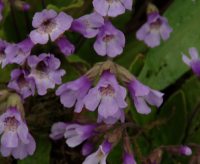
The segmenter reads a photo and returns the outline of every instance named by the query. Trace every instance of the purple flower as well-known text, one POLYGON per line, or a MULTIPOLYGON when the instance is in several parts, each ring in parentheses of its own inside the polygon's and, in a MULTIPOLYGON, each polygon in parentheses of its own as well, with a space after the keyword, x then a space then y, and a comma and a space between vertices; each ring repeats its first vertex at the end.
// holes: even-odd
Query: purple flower
POLYGON ((16 108, 9 108, 5 113, 0 116, 0 129, 1 141, 1 145, 0 149, 2 156, 6 157, 10 155, 14 155, 12 156, 17 159, 22 159, 29 155, 31 155, 34 153, 36 146, 35 142, 33 138, 29 132, 28 133, 28 128, 26 124, 22 119, 20 114, 17 110, 16 108))
POLYGON ((181 146, 179 149, 181 155, 189 156, 192 155, 192 151, 190 147, 186 146, 181 146))
POLYGON ((104 25, 104 18, 97 13, 96 12, 91 14, 85 15, 73 21, 71 29, 74 31, 81 33, 84 37, 88 38, 92 38, 96 36, 98 34, 99 30, 100 27, 104 25))
POLYGON ((51 134, 49 135, 51 139, 56 140, 58 140, 64 137, 64 134, 66 130, 67 124, 63 122, 56 122, 58 123, 54 123, 51 129, 51 134))
POLYGON ((170 27, 166 18, 161 16, 160 16, 158 12, 154 12, 149 14, 148 15, 148 19, 146 23, 137 31, 136 35, 137 39, 142 41, 143 40, 148 46, 152 48, 160 45, 160 43, 161 37, 164 41, 167 40, 170 36, 171 31, 172 33, 172 28, 170 27))
POLYGON ((37 28, 31 32, 30 35, 31 40, 36 44, 38 43, 41 44, 46 44, 48 41, 50 36, 51 40, 51 41, 55 41, 58 37, 62 35, 65 31, 69 29, 72 23, 73 19, 72 17, 68 15, 63 12, 61 12, 58 14, 53 10, 46 10, 46 9, 42 11, 35 14, 33 18, 32 24, 34 28, 37 28))
POLYGON ((132 6, 133 0, 93 0, 93 5, 96 11, 103 16, 106 16, 115 17, 124 13, 126 9, 131 10, 132 10, 132 6))
POLYGON ((17 92, 22 95, 23 99, 24 99, 32 95, 33 96, 35 92, 35 84, 33 78, 28 77, 29 73, 29 71, 28 70, 18 69, 14 69, 11 73, 11 80, 8 85, 8 88, 13 89, 17 92))
POLYGON ((146 86, 141 83, 136 79, 134 79, 128 84, 128 88, 130 92, 134 103, 136 108, 137 112, 143 114, 149 114, 151 111, 150 107, 147 104, 153 105, 157 107, 158 107, 162 104, 163 100, 163 93, 157 91, 152 89, 147 86, 146 86))
POLYGON ((92 153, 94 148, 94 146, 91 142, 87 142, 83 144, 85 145, 82 146, 82 148, 81 152, 83 156, 86 156, 92 153))
POLYGON ((26 39, 21 42, 17 44, 12 44, 8 46, 7 47, 5 51, 6 55, 6 57, 9 63, 15 63, 20 65, 24 64, 24 63, 29 55, 30 55, 31 51, 31 49, 32 49, 34 45, 30 39, 31 38, 28 38, 26 39))
POLYGON ((60 96, 60 100, 63 105, 68 108, 70 108, 74 106, 75 104, 75 112, 79 113, 81 112, 84 105, 84 104, 83 100, 91 86, 91 81, 85 76, 83 76, 78 79, 74 81, 66 83, 62 85, 57 89, 56 94, 58 96, 60 96))
POLYGON ((55 88, 55 84, 61 84, 62 80, 61 78, 65 73, 66 72, 62 69, 59 69, 60 65, 60 62, 58 58, 54 57, 55 56, 51 54, 47 54, 43 53, 38 56, 30 56, 28 59, 28 64, 31 68, 31 73, 30 71, 29 77, 33 77, 35 81, 37 90, 39 95, 44 95, 47 93, 47 89, 52 88, 52 89, 55 88))
POLYGON ((112 144, 107 141, 104 141, 99 147, 97 151, 88 156, 84 161, 83 164, 106 164, 106 159, 108 155, 112 148, 112 144))
POLYGON ((8 63, 8 61, 6 55, 5 50, 9 44, 10 43, 5 42, 7 41, 0 40, 0 63, 2 66, 3 69, 8 63))
POLYGON ((90 89, 88 93, 85 97, 84 100, 85 106, 88 110, 93 111, 98 107, 98 110, 99 120, 102 120, 106 122, 110 119, 111 119, 110 123, 112 123, 116 122, 118 118, 124 117, 122 113, 123 113, 122 109, 123 109, 128 105, 125 101, 126 93, 126 89, 118 84, 117 80, 113 74, 107 71, 105 71, 102 75, 98 83, 95 88, 90 89))
POLYGON ((114 27, 111 23, 112 22, 106 21, 104 25, 99 30, 99 32, 97 36, 97 39, 94 44, 94 48, 98 55, 104 56, 106 55, 110 57, 115 57, 123 52, 123 49, 125 45, 125 37, 123 33, 114 27))
POLYGON ((99 122, 97 123, 104 122, 107 124, 113 124, 117 122, 119 119, 122 123, 123 121, 124 123, 125 119, 124 109, 120 109, 117 111, 118 112, 114 114, 107 117, 102 117, 99 113, 98 118, 97 122, 99 122))
POLYGON ((60 37, 55 41, 61 52, 66 56, 68 56, 74 53, 75 49, 75 46, 71 43, 69 41, 66 37, 62 36, 60 37))
POLYGON ((126 152, 123 157, 123 164, 136 164, 135 158, 134 158, 133 154, 130 154, 126 152))
POLYGON ((96 126, 95 125, 91 125, 87 124, 89 125, 72 124, 68 124, 66 128, 65 134, 64 135, 66 139, 66 144, 70 147, 75 147, 79 145, 84 141, 86 140, 95 134, 94 129, 95 131, 96 126))
POLYGON ((196 48, 191 48, 190 47, 189 52, 191 59, 190 59, 184 54, 182 54, 182 59, 184 62, 186 64, 190 67, 197 76, 200 76, 200 60, 198 54, 198 52, 196 48))
POLYGON ((0 22, 3 18, 2 13, 4 8, 4 4, 2 0, 0 0, 0 22))

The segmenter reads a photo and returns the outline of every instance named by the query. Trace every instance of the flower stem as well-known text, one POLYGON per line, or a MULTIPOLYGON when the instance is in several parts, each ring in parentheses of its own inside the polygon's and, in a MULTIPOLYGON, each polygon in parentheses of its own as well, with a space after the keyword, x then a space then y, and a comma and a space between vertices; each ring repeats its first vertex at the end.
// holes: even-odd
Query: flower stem
POLYGON ((15 30, 16 36, 18 41, 20 41, 21 37, 20 36, 19 29, 17 25, 15 14, 13 3, 13 1, 11 0, 10 1, 11 14, 12 18, 13 24, 15 30))
POLYGON ((45 9, 46 7, 46 5, 45 0, 41 0, 42 4, 42 8, 45 9))

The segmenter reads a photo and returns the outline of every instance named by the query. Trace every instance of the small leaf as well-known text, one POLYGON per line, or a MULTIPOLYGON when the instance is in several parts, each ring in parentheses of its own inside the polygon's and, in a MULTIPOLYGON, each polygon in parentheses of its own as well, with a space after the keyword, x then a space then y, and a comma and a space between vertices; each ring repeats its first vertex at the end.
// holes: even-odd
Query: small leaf
POLYGON ((160 115, 159 113, 158 119, 164 119, 166 123, 161 125, 154 129, 153 130, 155 136, 153 136, 157 139, 153 141, 156 143, 160 143, 157 145, 159 145, 180 144, 184 136, 185 131, 187 122, 187 113, 186 109, 185 96, 183 92, 182 91, 178 91, 172 96, 171 96, 160 110, 160 115))
POLYGON ((69 63, 79 63, 89 66, 89 63, 87 62, 83 59, 77 55, 73 54, 69 56, 65 59, 67 59, 69 63))
POLYGON ((144 56, 141 54, 139 54, 135 59, 130 66, 130 68, 129 69, 132 74, 134 74, 134 76, 137 76, 140 72, 144 64, 144 56))

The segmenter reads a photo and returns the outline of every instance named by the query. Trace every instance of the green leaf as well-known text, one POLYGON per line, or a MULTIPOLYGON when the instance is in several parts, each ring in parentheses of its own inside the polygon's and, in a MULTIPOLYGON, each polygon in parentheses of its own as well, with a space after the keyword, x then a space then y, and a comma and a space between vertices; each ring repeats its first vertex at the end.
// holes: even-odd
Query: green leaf
POLYGON ((132 64, 131 64, 129 69, 131 73, 135 75, 136 76, 139 74, 144 64, 144 56, 141 54, 139 54, 135 59, 132 64))
POLYGON ((50 157, 51 145, 50 140, 44 137, 40 137, 36 142, 37 143, 36 150, 36 151, 33 156, 30 156, 23 160, 19 160, 18 163, 19 164, 38 164, 36 163, 41 164, 39 163, 44 164, 49 164, 50 162, 50 157))
POLYGON ((59 12, 60 12, 60 10, 57 6, 50 4, 47 6, 47 9, 51 9, 56 11, 59 12))
POLYGON ((156 143, 158 143, 158 145, 162 145, 162 144, 166 145, 173 144, 180 144, 184 136, 185 131, 187 122, 187 113, 186 109, 185 96, 183 92, 181 91, 179 91, 169 98, 169 99, 160 110, 160 113, 158 119, 165 120, 165 124, 161 124, 161 125, 154 129, 153 130, 153 134, 156 136, 153 136, 157 139, 153 141, 156 143))
POLYGON ((51 4, 50 3, 47 7, 47 9, 53 9, 57 11, 57 12, 61 11, 65 11, 70 9, 79 8, 83 6, 84 2, 83 0, 73 0, 69 1, 63 1, 62 3, 62 1, 58 3, 56 0, 55 4, 57 5, 51 4))
POLYGON ((83 64, 87 66, 90 66, 89 63, 80 57, 74 54, 71 55, 66 58, 67 59, 69 63, 79 63, 83 64))
POLYGON ((188 142, 192 142, 199 143, 200 145, 200 93, 200 82, 198 78, 197 77, 193 77, 186 81, 182 88, 186 96, 187 107, 188 115, 188 125, 189 125, 188 129, 188 133, 185 139, 187 143, 188 142))
POLYGON ((199 29, 200 25, 199 16, 200 5, 200 1, 195 1, 195 3, 191 1, 185 0, 175 0, 172 4, 168 9, 164 16, 168 17, 169 23, 173 27, 173 31, 169 40, 163 43, 159 47, 152 49, 147 53, 147 57, 145 63, 145 65, 139 77, 144 83, 156 89, 163 89, 173 83, 186 72, 188 68, 182 61, 181 56, 181 52, 187 53, 189 47, 197 47, 200 51, 200 31, 199 29))
POLYGON ((1 75, 0 79, 0 83, 6 83, 10 80, 10 76, 11 72, 13 69, 14 68, 13 65, 9 65, 4 68, 5 69, 0 68, 0 75, 1 75))
POLYGON ((122 163, 119 161, 122 161, 122 147, 120 146, 124 143, 119 143, 118 145, 117 143, 117 147, 116 145, 111 152, 110 154, 109 152, 108 161, 110 163, 122 163))
POLYGON ((115 60, 118 64, 122 65, 127 68, 129 68, 133 61, 137 59, 135 59, 139 53, 140 54, 142 53, 140 52, 145 52, 147 48, 143 43, 137 41, 134 37, 135 36, 128 36, 126 40, 127 40, 126 43, 123 54, 122 54, 115 59, 115 60))

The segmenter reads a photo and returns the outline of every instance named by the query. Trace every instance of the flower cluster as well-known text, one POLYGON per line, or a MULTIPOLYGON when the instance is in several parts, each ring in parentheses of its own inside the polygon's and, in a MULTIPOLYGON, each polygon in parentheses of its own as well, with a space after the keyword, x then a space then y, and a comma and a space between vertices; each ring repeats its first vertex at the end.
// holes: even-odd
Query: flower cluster
MULTIPOLYGON (((6 105, 0 118, 0 134, 1 138, 0 151, 2 155, 6 157, 11 155, 17 159, 22 159, 33 154, 36 148, 36 143, 29 131, 25 119, 25 115, 23 105, 24 100, 29 97, 37 94, 43 96, 47 94, 49 89, 55 89, 57 85, 61 85, 55 90, 55 95, 59 97, 61 104, 66 108, 74 108, 75 113, 86 116, 85 113, 97 111, 97 121, 91 123, 90 119, 85 119, 83 123, 80 120, 72 118, 73 122, 58 122, 52 125, 50 138, 54 140, 65 138, 67 146, 73 148, 82 144, 82 155, 86 157, 82 164, 106 164, 107 157, 116 145, 122 141, 123 155, 122 159, 124 164, 136 164, 136 161, 127 128, 131 127, 138 132, 138 127, 135 123, 125 122, 128 120, 126 113, 130 111, 129 105, 136 109, 137 113, 146 115, 151 113, 151 107, 154 106, 158 108, 162 105, 164 94, 147 86, 141 82, 128 70, 114 62, 113 58, 123 53, 126 39, 124 33, 114 26, 110 17, 116 17, 122 14, 127 10, 132 10, 133 0, 93 0, 94 12, 74 19, 69 15, 64 12, 57 12, 51 9, 44 9, 33 16, 32 25, 33 29, 25 39, 17 43, 9 43, 0 39, 0 63, 2 68, 13 63, 16 67, 11 71, 11 78, 7 85, 10 90, 0 94, 0 102, 5 101, 6 105), (75 46, 71 43, 65 35, 65 32, 75 31, 88 39, 95 38, 93 46, 96 53, 101 56, 108 56, 107 60, 96 64, 80 77, 72 81, 62 82, 62 78, 67 72, 62 68, 61 59, 73 54, 75 50, 75 46), (50 43, 56 45, 59 50, 64 56, 57 55, 57 54, 33 51, 38 45, 43 46, 50 43), (128 103, 129 92, 133 103, 128 103), (94 147, 96 142, 101 143, 97 148, 94 147)), ((160 45, 161 41, 169 39, 172 29, 169 25, 167 19, 159 14, 158 9, 153 5, 149 3, 147 11, 148 20, 136 33, 137 39, 145 42, 148 46, 152 48, 160 45)), ((174 154, 185 155, 192 155, 192 150, 187 146, 183 145, 163 147, 153 152, 147 160, 154 164, 158 160, 156 155, 164 150, 174 154)), ((183 61, 200 77, 199 60, 197 51, 194 47, 189 50, 192 60, 183 54, 183 61)), ((21 2, 17 5, 27 12, 31 8, 28 4, 21 2)), ((0 0, 0 21, 2 18, 3 3, 0 0)))

